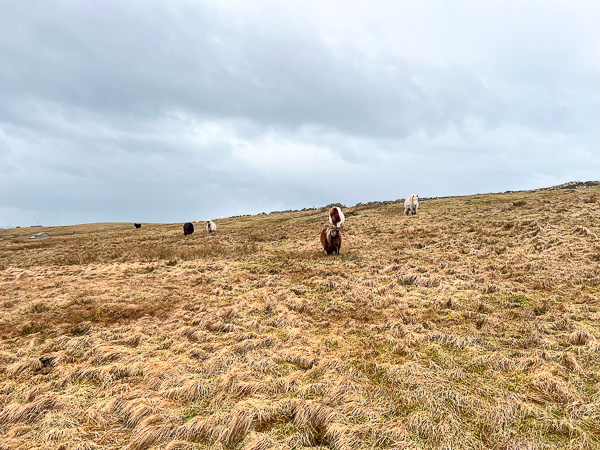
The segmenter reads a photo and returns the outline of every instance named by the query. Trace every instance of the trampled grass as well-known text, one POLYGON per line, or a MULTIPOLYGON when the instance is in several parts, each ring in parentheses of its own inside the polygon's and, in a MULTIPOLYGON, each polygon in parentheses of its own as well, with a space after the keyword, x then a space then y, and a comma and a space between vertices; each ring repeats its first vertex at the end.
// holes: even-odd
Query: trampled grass
POLYGON ((324 210, 217 220, 218 231, 210 236, 199 226, 194 234, 184 238, 181 225, 144 224, 138 231, 130 224, 92 224, 69 227, 0 230, 0 263, 0 448, 131 448, 339 449, 436 448, 600 448, 600 189, 584 189, 494 194, 424 201, 417 216, 405 217, 401 204, 348 208, 340 256, 327 256, 320 247, 319 234, 328 217, 324 210), (25 238, 43 229, 53 237, 38 241, 25 238))

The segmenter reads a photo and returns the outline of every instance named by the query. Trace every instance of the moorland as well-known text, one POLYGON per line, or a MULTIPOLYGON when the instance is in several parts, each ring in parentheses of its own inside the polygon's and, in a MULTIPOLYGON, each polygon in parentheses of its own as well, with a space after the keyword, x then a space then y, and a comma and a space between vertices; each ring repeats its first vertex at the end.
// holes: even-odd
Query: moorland
POLYGON ((404 216, 402 204, 347 207, 340 256, 327 256, 320 246, 319 232, 327 222, 326 209, 221 219, 215 234, 208 235, 199 222, 193 235, 184 237, 181 224, 144 224, 138 231, 132 224, 112 223, 0 230, 0 449, 148 449, 305 449, 477 448, 512 449, 600 448, 600 187, 478 195, 422 201, 417 216, 404 216), (41 230, 51 235, 46 239, 27 239, 41 230))

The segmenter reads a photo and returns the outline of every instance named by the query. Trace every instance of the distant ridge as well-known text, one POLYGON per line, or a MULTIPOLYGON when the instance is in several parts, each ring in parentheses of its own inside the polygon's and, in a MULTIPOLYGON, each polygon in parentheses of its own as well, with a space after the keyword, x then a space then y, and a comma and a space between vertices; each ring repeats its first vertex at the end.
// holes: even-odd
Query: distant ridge
MULTIPOLYGON (((600 181, 571 181, 558 185, 549 187, 533 189, 530 191, 542 191, 568 189, 579 189, 597 186, 600 186, 600 181)), ((332 207, 337 206, 341 208, 345 208, 348 207, 340 203, 334 203, 320 207, 315 207, 299 209, 295 209, 276 211, 272 211, 268 214, 286 213, 301 212, 317 210, 326 210, 332 207)), ((403 199, 377 201, 373 201, 365 203, 360 202, 353 206, 354 207, 385 205, 403 203, 405 199, 403 199)), ((425 197, 420 197, 419 201, 433 200, 466 196, 473 195, 486 195, 484 194, 468 194, 470 195, 447 196, 425 197)), ((518 191, 505 191, 504 193, 520 192, 518 191)), ((234 217, 242 217, 240 216, 231 216, 234 217)), ((263 215, 268 213, 262 213, 263 215)))
POLYGON ((588 181, 584 182, 580 181, 572 181, 565 183, 550 187, 535 189, 535 191, 557 190, 564 189, 578 189, 596 186, 600 186, 600 181, 588 181))

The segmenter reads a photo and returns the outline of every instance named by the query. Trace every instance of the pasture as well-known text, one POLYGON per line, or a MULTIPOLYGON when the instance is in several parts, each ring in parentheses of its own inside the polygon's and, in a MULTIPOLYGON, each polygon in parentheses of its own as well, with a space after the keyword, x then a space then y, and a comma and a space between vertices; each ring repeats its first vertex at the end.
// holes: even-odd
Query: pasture
POLYGON ((327 210, 252 216, 217 220, 218 231, 208 235, 200 221, 193 235, 183 237, 182 223, 167 225, 100 224, 0 230, 0 304, 0 448, 128 449, 395 449, 482 448, 507 449, 600 448, 600 188, 504 193, 421 201, 417 216, 406 216, 402 204, 347 208, 340 256, 327 256, 320 245, 319 232, 328 222, 327 210), (41 230, 53 236, 43 240, 25 239, 41 230))

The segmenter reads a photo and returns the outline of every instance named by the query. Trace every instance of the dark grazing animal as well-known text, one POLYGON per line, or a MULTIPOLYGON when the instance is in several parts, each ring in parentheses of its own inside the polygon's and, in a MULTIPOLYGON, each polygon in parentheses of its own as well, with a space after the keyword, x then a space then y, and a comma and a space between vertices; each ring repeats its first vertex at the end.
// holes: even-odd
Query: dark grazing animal
POLYGON ((134 223, 134 225, 136 229, 140 229, 141 228, 141 224, 137 223, 134 223))
POLYGON ((194 227, 192 223, 188 222, 183 225, 184 236, 191 235, 194 231, 194 227))
POLYGON ((329 227, 323 229, 320 236, 321 242, 327 254, 338 254, 341 247, 342 238, 341 237, 341 233, 339 229, 334 227, 329 227))

